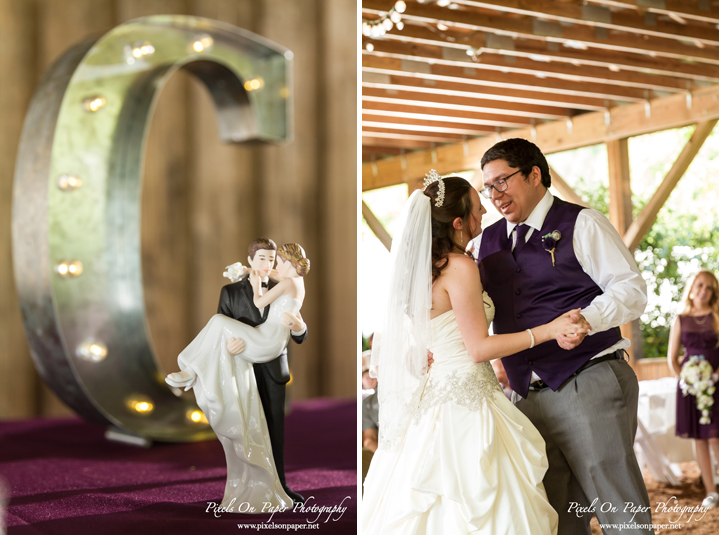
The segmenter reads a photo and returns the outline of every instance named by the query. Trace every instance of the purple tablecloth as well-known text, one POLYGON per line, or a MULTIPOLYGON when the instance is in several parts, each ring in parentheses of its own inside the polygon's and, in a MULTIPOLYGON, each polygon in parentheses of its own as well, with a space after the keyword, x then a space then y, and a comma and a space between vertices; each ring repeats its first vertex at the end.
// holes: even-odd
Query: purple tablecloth
POLYGON ((221 514, 218 519, 208 508, 208 502, 220 502, 224 491, 225 475, 224 453, 218 441, 182 444, 156 444, 148 450, 104 440, 104 429, 77 419, 10 421, 0 423, 0 474, 9 488, 10 502, 6 512, 8 535, 44 535, 121 534, 141 535, 224 534, 248 532, 318 532, 324 534, 356 533, 357 503, 357 444, 356 401, 322 400, 296 402, 286 420, 286 473, 289 486, 306 497, 305 509, 271 515, 221 514))

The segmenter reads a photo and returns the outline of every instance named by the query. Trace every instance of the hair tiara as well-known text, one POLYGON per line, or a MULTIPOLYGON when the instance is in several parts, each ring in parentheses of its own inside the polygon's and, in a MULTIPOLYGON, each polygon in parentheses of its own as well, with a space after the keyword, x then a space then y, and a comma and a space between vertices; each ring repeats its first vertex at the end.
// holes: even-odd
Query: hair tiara
POLYGON ((443 205, 445 196, 445 185, 443 180, 437 172, 432 168, 429 173, 425 175, 424 184, 425 189, 434 182, 438 182, 438 192, 435 203, 435 207, 440 207, 443 205))

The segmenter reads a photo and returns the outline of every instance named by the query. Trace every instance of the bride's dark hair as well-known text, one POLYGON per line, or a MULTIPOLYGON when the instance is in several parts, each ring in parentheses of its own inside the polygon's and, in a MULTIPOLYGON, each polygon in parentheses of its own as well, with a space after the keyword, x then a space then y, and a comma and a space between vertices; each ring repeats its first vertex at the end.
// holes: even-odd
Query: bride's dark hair
POLYGON ((454 231, 453 222, 458 216, 467 227, 472 208, 470 192, 472 188, 471 184, 466 179, 456 176, 442 178, 445 188, 444 201, 440 207, 435 206, 439 188, 438 183, 434 182, 424 189, 424 194, 431 199, 432 235, 432 283, 436 280, 447 266, 449 260, 448 256, 450 252, 462 253, 469 255, 460 245, 453 241, 452 236, 454 231))

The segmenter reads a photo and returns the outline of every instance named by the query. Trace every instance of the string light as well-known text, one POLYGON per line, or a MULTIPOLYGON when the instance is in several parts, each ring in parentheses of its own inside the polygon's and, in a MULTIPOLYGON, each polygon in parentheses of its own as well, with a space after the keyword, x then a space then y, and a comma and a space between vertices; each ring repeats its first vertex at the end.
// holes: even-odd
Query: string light
POLYGON ((126 405, 131 411, 139 415, 143 416, 148 415, 153 412, 154 408, 154 404, 152 400, 147 396, 138 394, 134 394, 127 398, 126 405))
POLYGON ((202 423, 207 424, 209 423, 205 415, 202 411, 198 410, 192 410, 187 412, 187 419, 195 423, 202 423))
POLYGON ((211 36, 202 36, 194 41, 192 44, 192 50, 198 53, 209 51, 213 47, 214 41, 211 36))
POLYGON ((389 11, 385 13, 375 20, 362 19, 362 31, 363 35, 373 38, 378 38, 383 36, 395 26, 399 31, 403 29, 404 25, 401 20, 401 14, 405 12, 407 6, 403 0, 398 0, 389 11))
POLYGON ((258 77, 248 80, 244 83, 244 87, 246 91, 252 91, 260 89, 264 86, 264 81, 261 77, 258 77))
POLYGON ((64 278, 73 278, 78 276, 82 274, 83 270, 83 265, 81 261, 77 260, 63 260, 56 265, 54 269, 57 274, 64 278))
POLYGON ((77 189, 82 186, 82 180, 78 177, 74 175, 61 175, 57 183, 58 188, 63 191, 72 191, 77 189))
POLYGON ((106 103, 106 98, 99 96, 86 97, 82 102, 83 106, 86 111, 95 112, 102 108, 106 103))

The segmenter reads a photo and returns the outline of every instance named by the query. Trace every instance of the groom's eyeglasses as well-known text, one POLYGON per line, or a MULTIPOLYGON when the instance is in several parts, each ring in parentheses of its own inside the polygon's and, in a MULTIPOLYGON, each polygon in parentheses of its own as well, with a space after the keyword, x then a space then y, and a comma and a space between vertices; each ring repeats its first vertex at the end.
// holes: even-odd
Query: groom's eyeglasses
POLYGON ((479 191, 486 199, 491 199, 493 189, 500 193, 505 191, 508 188, 507 181, 516 174, 521 172, 521 169, 504 178, 496 181, 492 184, 486 186, 479 191))

